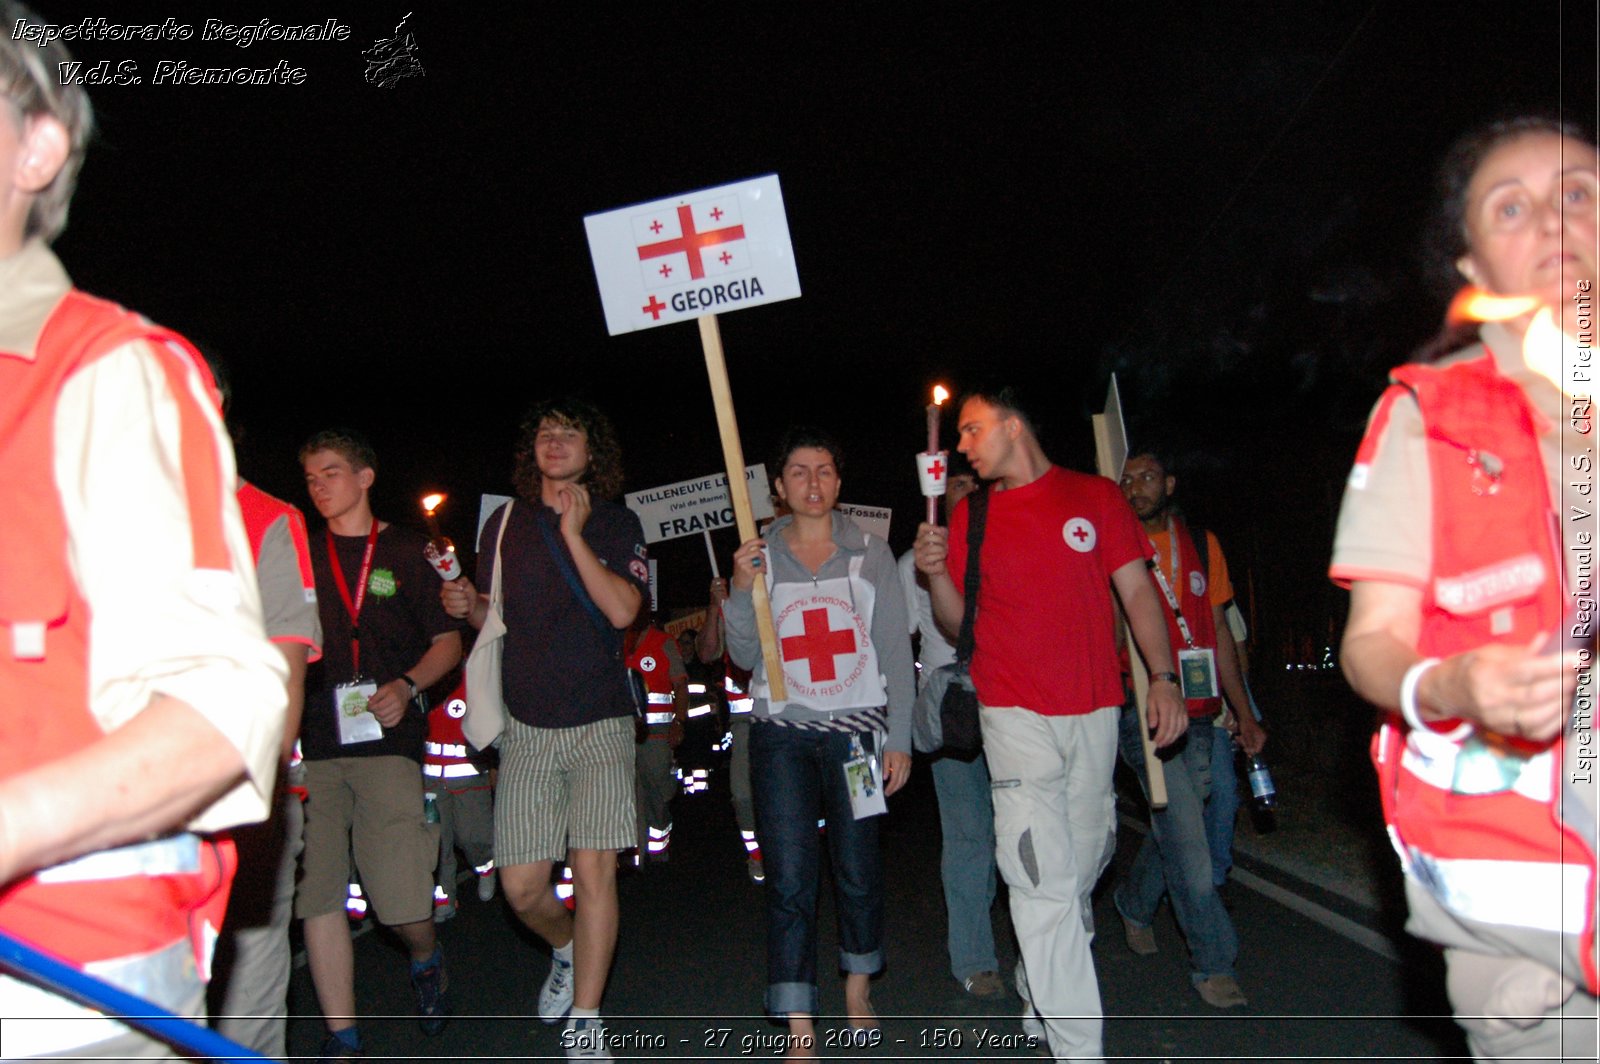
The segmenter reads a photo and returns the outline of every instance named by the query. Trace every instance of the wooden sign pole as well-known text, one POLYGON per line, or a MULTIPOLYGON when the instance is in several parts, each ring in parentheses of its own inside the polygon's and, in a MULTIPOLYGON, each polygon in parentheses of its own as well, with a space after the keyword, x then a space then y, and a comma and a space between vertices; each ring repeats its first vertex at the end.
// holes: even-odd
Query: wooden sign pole
MULTIPOLYGON (((727 471, 730 497, 741 542, 755 538, 757 534, 745 472, 745 462, 739 437, 718 323, 715 315, 701 315, 698 321, 727 471)), ((773 623, 765 579, 758 577, 751 590, 771 701, 787 701, 787 691, 773 623)))
MULTIPOLYGON (((1132 638, 1131 627, 1124 622, 1124 638, 1127 642, 1134 681, 1134 697, 1147 772, 1149 802, 1153 809, 1165 809, 1167 801, 1163 762, 1158 757, 1150 732, 1147 708, 1149 681, 1147 669, 1132 638)), ((1120 401, 1113 378, 1106 413, 1094 415, 1092 419, 1095 436, 1098 472, 1115 482, 1119 481, 1126 458, 1127 442, 1122 436, 1120 401), (1110 415, 1114 408, 1114 423, 1110 415)))

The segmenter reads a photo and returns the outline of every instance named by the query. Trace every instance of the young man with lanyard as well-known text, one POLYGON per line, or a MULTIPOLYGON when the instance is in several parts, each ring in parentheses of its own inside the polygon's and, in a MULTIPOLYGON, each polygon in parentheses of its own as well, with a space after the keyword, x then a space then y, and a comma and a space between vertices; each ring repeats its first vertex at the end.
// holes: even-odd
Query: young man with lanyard
POLYGON ((426 726, 419 694, 442 679, 462 658, 459 627, 442 611, 434 590, 439 580, 424 556, 425 534, 376 520, 368 496, 375 478, 375 454, 363 438, 345 429, 315 434, 300 451, 310 498, 328 525, 311 550, 325 640, 320 684, 309 693, 301 731, 307 794, 303 870, 295 911, 301 918, 313 982, 331 1035, 321 1051, 325 1059, 362 1055, 355 1011, 353 948, 344 910, 352 847, 365 892, 378 919, 398 934, 410 955, 412 980, 425 1035, 441 1032, 449 1009, 444 997, 447 983, 432 916, 433 871, 437 857, 437 833, 425 820, 421 767, 426 726))
MULTIPOLYGON (((1212 721, 1222 710, 1221 694, 1229 699, 1244 747, 1254 754, 1266 739, 1250 711, 1232 635, 1223 615, 1223 605, 1233 596, 1224 556, 1214 536, 1207 530, 1206 566, 1187 525, 1174 512, 1171 495, 1177 481, 1162 460, 1145 451, 1127 459, 1120 482, 1123 493, 1156 549, 1151 571, 1160 589, 1169 638, 1177 653, 1188 713, 1188 729, 1175 757, 1164 760, 1168 802, 1164 809, 1151 811, 1151 826, 1125 882, 1113 893, 1130 950, 1143 956, 1158 952, 1152 925, 1163 894, 1169 894, 1190 952, 1193 985, 1203 1000, 1220 1009, 1247 1004, 1235 977, 1238 937, 1213 881, 1210 850, 1205 829, 1204 806, 1211 789, 1212 721)), ((1135 713, 1125 709, 1118 739, 1122 755, 1148 793, 1145 759, 1135 713)))
MULTIPOLYGON (((1113 482, 1065 470, 1050 463, 1012 387, 975 392, 962 403, 958 423, 959 447, 981 479, 990 481, 986 530, 979 554, 980 578, 972 677, 979 697, 984 749, 993 783, 997 862, 1010 891, 1011 911, 1024 962, 1028 1021, 1043 1016, 1050 1049, 1058 1058, 1095 1059, 1103 1054, 1101 1003, 1090 948, 1093 934, 1089 894, 1112 855, 1115 826, 1112 775, 1123 687, 1114 636, 1113 589, 1152 676, 1146 711, 1157 747, 1169 745, 1182 735, 1186 720, 1158 592, 1145 566, 1149 545, 1113 482)), ((966 535, 975 493, 955 508, 949 529, 923 523, 915 544, 916 567, 927 576, 936 621, 948 633, 959 631, 965 605, 966 535)))
MULTIPOLYGON (((0 183, 0 559, 0 921, 1 930, 181 1016, 202 1016, 205 972, 233 872, 232 845, 199 835, 267 817, 286 703, 284 659, 265 637, 251 551, 234 496, 234 456, 210 393, 210 376, 191 344, 122 308, 76 290, 48 245, 62 230, 93 124, 88 98, 56 75, 72 58, 58 43, 38 45, 13 39, 11 26, 44 23, 21 4, 0 4, 0 183)), ((0 978, 0 1055, 116 1059, 171 1056, 170 1047, 31 983, 5 975, 0 978)))
MULTIPOLYGON (((514 478, 518 498, 493 514, 480 535, 478 585, 492 588, 495 565, 503 563, 503 693, 508 716, 500 742, 495 849, 504 896, 520 919, 552 947, 552 965, 537 997, 540 1019, 551 1024, 570 1017, 560 1041, 570 1058, 610 1059, 599 1010, 614 950, 619 920, 616 885, 617 852, 633 845, 636 834, 633 707, 621 656, 622 633, 638 614, 648 583, 647 555, 638 518, 614 500, 623 486, 620 451, 610 420, 583 399, 537 403, 522 422, 514 478), (574 874, 575 911, 570 913, 550 888, 552 866, 563 859, 574 874)), ((482 628, 489 599, 466 579, 444 583, 440 592, 447 612, 482 628)))

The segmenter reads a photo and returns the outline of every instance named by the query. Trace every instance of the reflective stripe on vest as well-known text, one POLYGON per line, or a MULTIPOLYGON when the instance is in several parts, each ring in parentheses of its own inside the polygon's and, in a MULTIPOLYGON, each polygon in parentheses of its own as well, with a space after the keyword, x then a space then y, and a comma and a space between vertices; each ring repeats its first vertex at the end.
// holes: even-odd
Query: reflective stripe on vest
POLYGON ((445 743, 440 743, 429 741, 425 743, 425 753, 437 757, 445 757, 464 758, 469 755, 465 744, 445 743))
POLYGON ((185 833, 166 838, 92 853, 37 872, 34 879, 41 884, 81 883, 119 879, 131 876, 198 874, 200 870, 200 839, 193 834, 185 833))
POLYGON ((675 714, 670 712, 651 712, 646 714, 646 723, 650 725, 669 724, 673 722, 675 718, 675 714))
POLYGON ((427 763, 423 765, 423 773, 427 776, 437 778, 458 778, 479 775, 480 771, 477 766, 469 762, 464 763, 444 764, 427 763))
POLYGON ((647 694, 647 703, 653 705, 671 705, 674 699, 674 695, 670 693, 663 693, 651 692, 647 694))

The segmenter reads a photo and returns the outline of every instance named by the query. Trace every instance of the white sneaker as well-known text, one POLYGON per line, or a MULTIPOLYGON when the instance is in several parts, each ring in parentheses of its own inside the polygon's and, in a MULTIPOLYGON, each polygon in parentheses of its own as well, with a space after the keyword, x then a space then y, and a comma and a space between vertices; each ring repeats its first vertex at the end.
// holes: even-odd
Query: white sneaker
POLYGON ((497 882, 497 870, 492 869, 487 873, 478 877, 477 892, 480 901, 485 902, 491 901, 495 895, 497 882))
POLYGON ((540 990, 537 1003, 538 1012, 542 1023, 551 1024, 558 1022, 568 1014, 573 1004, 574 990, 573 965, 569 962, 553 956, 550 970, 540 990))
POLYGON ((1036 1040, 1037 1046, 1048 1047, 1047 1031, 1033 1004, 1029 990, 1024 962, 1019 959, 1014 972, 1014 978, 1016 989, 1023 1002, 1023 1008, 1021 1016, 1021 1024, 1024 1034, 1036 1040))
POLYGON ((581 1060, 614 1061, 606 1046, 606 1036, 603 1021, 597 1017, 585 1017, 571 1021, 563 1033, 562 1039, 567 1059, 581 1060))

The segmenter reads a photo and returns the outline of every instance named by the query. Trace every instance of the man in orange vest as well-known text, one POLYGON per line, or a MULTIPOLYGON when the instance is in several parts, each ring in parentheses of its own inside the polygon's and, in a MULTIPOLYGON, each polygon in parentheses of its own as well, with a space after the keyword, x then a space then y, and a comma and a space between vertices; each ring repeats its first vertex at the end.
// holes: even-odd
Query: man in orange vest
MULTIPOLYGON (((1157 953, 1153 922, 1163 896, 1168 896, 1190 952, 1191 980, 1201 998, 1217 1009, 1248 1004, 1235 976, 1238 936, 1215 885, 1203 813, 1214 777, 1212 723, 1222 710, 1225 696, 1240 730, 1240 742, 1249 753, 1258 753, 1267 738, 1251 713, 1231 630, 1223 617, 1223 605, 1234 596, 1222 548, 1210 531, 1192 530, 1177 514, 1171 497, 1177 481, 1169 461, 1146 451, 1127 458, 1119 485, 1156 551, 1150 569, 1159 589, 1169 636, 1181 673, 1189 724, 1174 756, 1165 761, 1168 800, 1165 808, 1151 811, 1151 827, 1126 878, 1113 893, 1130 950, 1143 956, 1157 953)), ((1125 707, 1118 727, 1121 756, 1149 791, 1137 714, 1125 707)))
MULTIPOLYGON (((0 34, 0 87, 8 117, 0 121, 0 466, 0 697, 0 928, 179 1015, 201 1015, 208 954, 232 872, 232 846, 197 835, 265 818, 269 810, 286 706, 285 662, 265 636, 250 549, 234 496, 234 456, 210 393, 210 375, 188 342, 119 307, 76 291, 47 244, 61 231, 93 120, 82 89, 61 84, 55 73, 71 57, 60 47, 21 42, 0 34)), ((0 977, 0 1056, 169 1056, 165 1046, 24 981, 0 977)), ((27 8, 2 0, 0 24, 40 23, 27 8)))

